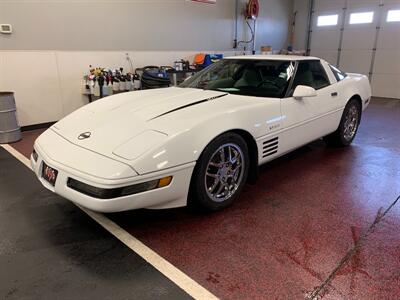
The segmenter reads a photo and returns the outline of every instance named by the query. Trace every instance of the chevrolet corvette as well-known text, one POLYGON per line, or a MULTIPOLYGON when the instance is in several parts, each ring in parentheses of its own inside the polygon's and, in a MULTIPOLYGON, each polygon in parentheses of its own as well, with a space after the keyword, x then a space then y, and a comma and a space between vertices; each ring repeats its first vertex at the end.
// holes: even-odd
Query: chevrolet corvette
POLYGON ((331 146, 348 146, 356 136, 363 110, 368 106, 371 96, 371 90, 368 78, 363 75, 344 72, 317 57, 261 55, 225 58, 192 76, 177 87, 138 91, 110 96, 84 106, 53 125, 36 140, 31 158, 32 167, 38 178, 46 188, 80 205, 95 211, 112 212, 143 208, 160 209, 192 205, 210 210, 225 208, 238 198, 245 183, 257 179, 258 166, 322 137, 331 146))

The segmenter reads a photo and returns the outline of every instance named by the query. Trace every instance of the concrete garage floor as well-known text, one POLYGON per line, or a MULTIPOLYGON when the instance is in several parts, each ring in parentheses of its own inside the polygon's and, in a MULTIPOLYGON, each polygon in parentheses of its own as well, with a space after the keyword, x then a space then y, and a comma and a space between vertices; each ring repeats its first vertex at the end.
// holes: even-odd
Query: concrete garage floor
MULTIPOLYGON (((358 135, 351 147, 342 149, 327 148, 323 142, 317 141, 295 152, 262 167, 260 178, 256 185, 248 185, 236 203, 227 210, 210 214, 196 214, 184 208, 164 211, 142 210, 106 215, 217 296, 232 299, 301 299, 311 295, 325 299, 397 299, 400 294, 400 204, 395 201, 400 192, 400 100, 374 99, 364 115, 358 135)), ((93 240, 113 240, 69 203, 44 191, 29 172, 8 156, 6 160, 8 171, 1 171, 0 183, 8 188, 0 208, 1 236, 10 246, 2 246, 0 252, 1 277, 0 298, 19 290, 31 291, 46 297, 49 289, 60 298, 68 298, 65 290, 56 288, 73 286, 76 277, 90 272, 80 264, 112 270, 107 276, 91 277, 94 295, 100 295, 115 283, 115 290, 128 290, 134 294, 140 283, 153 282, 153 277, 160 278, 146 287, 164 290, 170 298, 186 296, 148 266, 151 276, 136 267, 119 269, 116 265, 129 263, 129 259, 140 260, 134 253, 124 255, 128 249, 116 243, 112 263, 104 263, 89 246, 80 251, 63 251, 62 260, 76 267, 76 276, 63 276, 62 280, 51 279, 46 288, 40 288, 41 282, 26 276, 26 269, 20 266, 27 265, 31 274, 50 274, 56 259, 35 264, 17 253, 28 251, 21 241, 32 230, 39 239, 30 241, 38 248, 61 243, 63 238, 48 234, 49 228, 60 228, 60 233, 71 241, 78 239, 82 245, 93 240), (21 203, 20 193, 29 193, 35 200, 21 203), (8 230, 12 230, 11 241, 7 239, 8 230), (23 182, 25 191, 17 190, 23 182), (65 227, 70 231, 64 235, 65 227)), ((31 150, 33 138, 38 132, 24 133, 27 138, 13 146, 26 156, 31 150)), ((44 255, 52 257, 58 247, 53 247, 44 255)))
POLYGON ((0 299, 160 299, 191 299, 188 295, 171 282, 140 257, 107 232, 77 207, 41 187, 29 169, 0 147, 0 299))

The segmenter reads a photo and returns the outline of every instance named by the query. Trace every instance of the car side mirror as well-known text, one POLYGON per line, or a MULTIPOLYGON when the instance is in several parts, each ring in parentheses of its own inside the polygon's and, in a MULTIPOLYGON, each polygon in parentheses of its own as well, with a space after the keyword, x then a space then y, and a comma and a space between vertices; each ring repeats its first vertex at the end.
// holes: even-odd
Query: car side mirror
POLYGON ((316 90, 310 86, 298 85, 295 89, 293 95, 294 98, 299 99, 300 99, 308 97, 313 97, 317 96, 316 90))

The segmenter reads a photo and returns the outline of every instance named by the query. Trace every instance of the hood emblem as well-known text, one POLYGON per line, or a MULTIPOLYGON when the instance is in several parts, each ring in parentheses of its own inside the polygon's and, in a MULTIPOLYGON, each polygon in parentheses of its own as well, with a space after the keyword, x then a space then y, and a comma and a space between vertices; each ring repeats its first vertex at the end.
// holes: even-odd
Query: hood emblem
POLYGON ((83 132, 85 133, 81 133, 78 137, 79 140, 82 140, 90 138, 91 134, 91 132, 83 132))

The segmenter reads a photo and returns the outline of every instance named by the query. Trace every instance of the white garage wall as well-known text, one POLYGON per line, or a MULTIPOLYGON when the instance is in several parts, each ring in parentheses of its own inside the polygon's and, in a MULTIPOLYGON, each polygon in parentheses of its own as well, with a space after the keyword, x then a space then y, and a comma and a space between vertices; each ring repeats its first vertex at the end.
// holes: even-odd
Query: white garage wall
MULTIPOLYGON (((81 95, 82 76, 88 69, 90 65, 130 69, 124 54, 129 53, 135 68, 147 65, 170 65, 176 60, 182 58, 192 58, 196 52, 235 54, 232 48, 234 36, 235 0, 217 0, 217 5, 201 4, 185 0, 0 0, 0 23, 11 23, 15 32, 11 35, 0 35, 0 90, 10 90, 15 92, 20 122, 23 126, 59 120, 63 116, 87 103, 87 98, 81 95)), ((286 44, 290 15, 292 11, 292 0, 260 0, 261 8, 257 30, 257 50, 262 45, 272 45, 274 49, 279 50, 286 44)), ((241 18, 238 27, 238 39, 249 39, 249 31, 241 18)), ((240 0, 241 6, 247 0, 240 0)))
POLYGON ((295 30, 294 49, 299 50, 306 50, 306 45, 308 25, 308 17, 310 6, 310 0, 293 0, 293 12, 297 12, 295 30))
MULTIPOLYGON (((171 65, 173 61, 182 58, 193 59, 194 52, 189 51, 92 51, 40 51, 0 51, 0 90, 14 91, 16 100, 19 122, 23 126, 56 121, 80 107, 88 103, 88 97, 82 94, 83 75, 89 71, 89 65, 116 68, 122 67, 126 70, 130 70, 131 66, 126 59, 126 52, 132 58, 134 68, 146 65, 171 65)), ((222 52, 228 55, 234 54, 234 52, 222 52)))

